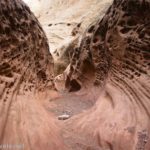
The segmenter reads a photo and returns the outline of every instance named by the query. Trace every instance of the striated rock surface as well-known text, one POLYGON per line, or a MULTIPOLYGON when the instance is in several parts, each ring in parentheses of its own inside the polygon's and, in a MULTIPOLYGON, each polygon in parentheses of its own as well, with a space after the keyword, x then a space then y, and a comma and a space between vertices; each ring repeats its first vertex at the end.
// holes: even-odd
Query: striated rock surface
POLYGON ((30 7, 31 9, 35 14, 42 25, 43 28, 46 32, 49 42, 51 48, 50 50, 51 52, 55 51, 58 47, 64 45, 62 44, 66 42, 71 40, 75 35, 79 35, 78 33, 82 32, 88 27, 90 23, 94 21, 98 18, 102 17, 105 13, 107 9, 111 4, 113 0, 100 0, 102 1, 97 0, 91 1, 93 0, 75 0, 77 1, 71 0, 39 0, 24 0, 30 7), (79 32, 78 30, 79 27, 79 32))
POLYGON ((0 68, 0 144, 1 148, 7 145, 17 150, 20 145, 20 148, 27 150, 32 149, 40 150, 42 149, 47 150, 62 149, 63 147, 61 140, 58 134, 58 128, 54 119, 51 114, 47 113, 45 109, 40 104, 40 100, 43 98, 41 92, 46 90, 46 88, 52 88, 53 66, 53 62, 52 57, 49 52, 49 48, 46 36, 41 26, 35 17, 31 12, 28 6, 24 5, 26 4, 20 0, 1 0, 0 3, 0 68))
MULTIPOLYGON (((87 29, 83 36, 78 48, 75 49, 70 63, 69 70, 62 75, 65 83, 61 84, 60 88, 64 85, 70 91, 77 91, 83 89, 87 96, 86 98, 96 99, 97 101, 94 107, 78 116, 68 121, 68 126, 72 125, 71 129, 79 136, 87 140, 80 141, 81 145, 87 145, 95 142, 96 145, 102 149, 117 150, 150 150, 150 109, 150 60, 150 15, 149 17, 150 9, 150 0, 114 0, 113 5, 108 10, 105 16, 87 29), (89 135, 91 139, 87 138, 89 135)), ((89 146, 83 146, 85 149, 89 146)), ((74 137, 74 141, 78 140, 74 137)))
MULTIPOLYGON (((150 10, 150 0, 115 0, 102 19, 100 7, 107 1, 84 1, 86 0, 76 1, 72 0, 66 1, 57 0, 51 1, 37 1, 38 6, 36 15, 39 19, 48 37, 49 42, 52 47, 52 55, 49 53, 48 42, 44 32, 38 21, 22 0, 0 0, 0 7, 0 90, 0 144, 22 145, 25 150, 91 150, 150 150, 150 144, 150 61, 150 18, 149 14, 150 10), (58 92, 53 90, 53 77, 55 86, 58 92), (81 11, 75 12, 79 6, 82 7, 81 11), (62 30, 65 26, 69 28, 62 30), (60 74, 54 78, 54 75, 60 74)), ((112 3, 108 0, 108 4, 112 3)))
POLYGON ((55 64, 54 69, 55 67, 55 74, 58 74, 64 70, 68 64, 68 50, 66 53, 66 49, 69 49, 69 51, 78 43, 77 40, 79 37, 91 23, 95 21, 99 18, 102 18, 108 8, 111 4, 113 0, 75 0, 42 0, 23 0, 27 3, 38 18, 48 38, 49 43, 50 47, 50 51, 54 59, 55 64), (63 58, 62 56, 63 53, 63 58))

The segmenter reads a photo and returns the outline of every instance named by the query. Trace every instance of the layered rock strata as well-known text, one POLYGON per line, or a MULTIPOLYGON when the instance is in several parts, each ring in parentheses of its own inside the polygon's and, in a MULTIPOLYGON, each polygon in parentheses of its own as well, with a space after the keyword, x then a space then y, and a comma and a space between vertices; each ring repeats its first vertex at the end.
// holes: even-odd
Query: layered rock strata
POLYGON ((61 140, 58 134, 58 128, 57 128, 54 120, 45 110, 39 103, 39 93, 43 91, 47 88, 52 88, 53 68, 53 61, 52 57, 49 52, 49 48, 46 36, 40 24, 29 8, 25 3, 20 0, 1 0, 0 3, 0 67, 0 144, 1 148, 10 148, 18 149, 18 148, 27 150, 32 149, 40 150, 42 149, 46 150, 51 149, 62 149, 63 147, 61 140), (50 137, 52 139, 49 141, 50 137))
POLYGON ((150 140, 149 136, 150 132, 150 86, 150 24, 150 0, 114 0, 113 4, 108 10, 105 16, 94 24, 89 27, 83 35, 78 47, 74 49, 71 61, 66 72, 58 77, 61 79, 60 83, 58 78, 56 78, 56 83, 58 90, 62 90, 62 85, 69 91, 80 91, 83 89, 87 96, 86 98, 90 98, 89 95, 97 101, 94 107, 90 110, 69 121, 67 121, 73 125, 73 130, 81 136, 81 134, 85 138, 90 135, 94 139, 93 142, 97 139, 98 144, 102 149, 119 150, 138 150, 143 149, 150 150, 150 140))

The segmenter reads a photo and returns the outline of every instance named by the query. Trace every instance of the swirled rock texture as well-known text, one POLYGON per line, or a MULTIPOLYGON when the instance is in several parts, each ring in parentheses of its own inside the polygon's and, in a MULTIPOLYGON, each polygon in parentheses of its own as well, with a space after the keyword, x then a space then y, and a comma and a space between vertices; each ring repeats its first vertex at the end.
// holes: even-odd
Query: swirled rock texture
POLYGON ((1 148, 10 148, 18 149, 18 148, 27 150, 32 149, 40 150, 42 149, 47 150, 62 149, 63 145, 60 138, 58 134, 58 129, 55 124, 55 120, 46 111, 39 103, 41 97, 39 93, 48 88, 50 89, 52 85, 53 69, 53 62, 52 57, 49 52, 49 48, 46 36, 41 26, 29 8, 25 3, 20 0, 1 0, 0 3, 0 71, 0 144, 1 148))
POLYGON ((92 109, 85 112, 73 119, 68 121, 68 126, 73 124, 72 130, 77 134, 85 139, 81 145, 88 145, 89 143, 93 143, 97 140, 97 147, 100 147, 104 150, 149 150, 150 148, 150 92, 150 14, 150 0, 114 0, 113 5, 108 10, 102 20, 98 20, 97 23, 89 27, 82 37, 82 39, 78 47, 75 49, 69 67, 68 65, 69 71, 65 72, 64 79, 66 76, 65 85, 61 84, 60 87, 63 85, 70 91, 77 91, 84 88, 86 92, 88 87, 91 89, 87 91, 88 98, 90 94, 98 100, 92 109), (87 136, 91 137, 91 142, 88 141, 87 136))
MULTIPOLYGON (((27 6, 20 0, 1 0, 0 3, 0 102, 0 146, 8 144, 16 148, 20 146, 26 150, 129 150, 150 150, 150 144, 150 60, 149 62, 150 54, 150 0, 115 0, 102 19, 100 15, 97 19, 98 13, 93 21, 90 14, 88 19, 88 10, 85 16, 85 20, 79 17, 80 13, 75 14, 72 10, 77 10, 79 4, 92 4, 94 1, 69 1, 75 9, 68 8, 64 13, 66 1, 61 1, 64 5, 58 1, 49 1, 49 3, 58 4, 61 11, 51 18, 56 18, 55 22, 47 24, 47 19, 51 20, 49 15, 42 19, 47 28, 64 24, 68 27, 74 26, 74 21, 66 23, 62 22, 62 20, 69 21, 68 12, 77 18, 77 25, 72 31, 72 39, 64 46, 56 44, 59 40, 57 39, 54 45, 59 48, 52 55, 59 53, 57 67, 53 69, 54 62, 50 53, 46 36, 38 21, 27 6), (66 115, 70 117, 64 121, 56 119, 66 115), (60 72, 66 68, 63 73, 54 78, 54 72, 60 72), (87 28, 85 32, 79 30, 83 23, 87 28), (60 12, 66 14, 62 17, 61 23, 59 17, 60 12), (53 77, 55 86, 58 92, 53 90, 53 77), (60 68, 59 63, 62 65, 60 68)), ((94 3, 91 8, 98 11, 100 7, 94 3)), ((56 30, 64 37, 69 33, 63 34, 56 30)), ((44 11, 43 14, 49 14, 49 11, 44 11)), ((52 11, 56 12, 56 4, 52 11)))

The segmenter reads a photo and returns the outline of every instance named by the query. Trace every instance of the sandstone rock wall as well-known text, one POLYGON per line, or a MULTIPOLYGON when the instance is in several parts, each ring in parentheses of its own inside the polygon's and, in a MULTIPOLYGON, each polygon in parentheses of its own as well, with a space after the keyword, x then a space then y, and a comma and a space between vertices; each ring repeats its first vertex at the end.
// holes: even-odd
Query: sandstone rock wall
POLYGON ((62 149, 63 145, 59 137, 58 133, 58 129, 52 116, 47 114, 43 107, 39 103, 39 92, 44 90, 49 87, 49 90, 52 86, 53 66, 53 62, 52 57, 49 52, 49 48, 46 36, 40 24, 28 7, 25 3, 20 0, 1 0, 0 3, 0 146, 7 148, 7 145, 16 149, 20 148, 25 150, 34 149, 38 150, 45 149, 62 149), (50 142, 47 141, 51 138, 50 142))
POLYGON ((90 135, 94 139, 93 142, 97 139, 97 143, 102 149, 127 150, 138 150, 143 149, 150 150, 150 141, 149 137, 150 133, 150 110, 149 112, 150 104, 150 63, 150 24, 149 20, 150 4, 150 0, 115 0, 103 18, 97 21, 97 23, 88 28, 87 32, 83 36, 81 43, 78 49, 75 49, 73 57, 70 64, 70 70, 68 74, 69 78, 67 81, 67 88, 76 89, 77 84, 71 83, 77 81, 82 87, 86 86, 85 90, 91 78, 88 73, 91 71, 85 72, 84 68, 89 68, 89 62, 95 69, 93 84, 87 92, 88 98, 92 95, 97 98, 97 102, 93 108, 71 120, 69 123, 74 124, 73 131, 79 135, 81 135, 85 138, 90 135))
MULTIPOLYGON (((98 11, 103 1, 50 1, 48 3, 55 7, 48 9, 52 11, 43 11, 43 15, 38 16, 50 40, 55 54, 59 51, 61 55, 54 60, 55 64, 57 59, 62 61, 65 58, 69 58, 64 67, 68 66, 63 74, 55 78, 55 84, 59 92, 59 87, 63 92, 67 89, 66 95, 78 97, 84 101, 88 100, 94 103, 93 107, 71 118, 64 123, 65 127, 57 121, 52 114, 43 107, 42 103, 45 99, 49 102, 49 98, 53 96, 50 92, 53 86, 52 82, 53 76, 53 60, 50 54, 47 39, 41 25, 25 4, 20 0, 1 0, 0 3, 0 66, 0 144, 23 144, 26 150, 31 149, 42 150, 66 150, 66 146, 73 150, 86 150, 90 149, 101 150, 150 150, 150 93, 150 70, 149 66, 150 50, 150 18, 149 14, 150 10, 150 0, 115 0, 104 16, 101 21, 101 11, 98 11), (67 39, 72 31, 72 42, 67 39), (56 29, 53 37, 49 28, 52 30, 56 29), (81 11, 74 13, 77 9, 80 5, 81 11), (76 30, 80 32, 75 37, 76 30), (71 50, 71 56, 66 52, 71 50), (81 34, 81 40, 77 40, 81 34), (65 26, 69 28, 62 30, 65 26), (56 9, 58 5, 60 9, 56 9), (95 14, 94 18, 91 17, 95 14), (88 6, 91 6, 89 10, 88 6)), ((42 7, 46 9, 48 5, 42 7)), ((61 96, 64 98, 64 92, 61 96)), ((40 1, 45 5, 44 1, 40 1)))

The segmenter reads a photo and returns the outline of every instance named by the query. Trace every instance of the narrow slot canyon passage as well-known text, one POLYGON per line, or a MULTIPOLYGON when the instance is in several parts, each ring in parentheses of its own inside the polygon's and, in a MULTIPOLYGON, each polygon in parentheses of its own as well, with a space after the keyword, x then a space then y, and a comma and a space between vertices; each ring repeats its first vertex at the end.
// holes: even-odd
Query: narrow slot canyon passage
POLYGON ((150 150, 150 0, 0 0, 0 149, 27 150, 150 150))

